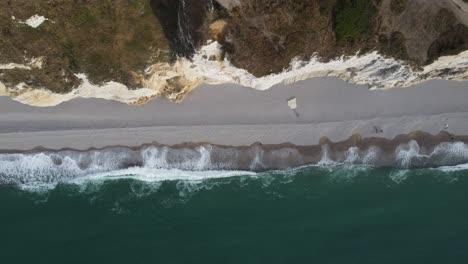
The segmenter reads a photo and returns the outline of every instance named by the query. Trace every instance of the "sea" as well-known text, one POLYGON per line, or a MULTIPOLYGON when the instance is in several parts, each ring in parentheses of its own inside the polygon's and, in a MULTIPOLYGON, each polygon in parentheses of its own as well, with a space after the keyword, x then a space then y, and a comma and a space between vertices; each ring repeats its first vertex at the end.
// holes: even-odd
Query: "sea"
MULTIPOLYGON (((27 173, 15 181, 0 186, 0 263, 258 263, 373 263, 425 263, 468 263, 468 164, 427 168, 404 168, 334 163, 318 164, 279 170, 247 171, 223 170, 192 170, 134 167, 73 177, 71 172, 47 170, 37 164, 29 171, 6 167, 5 156, 0 168, 0 176, 27 173)), ((38 162, 28 159, 21 166, 38 162)))

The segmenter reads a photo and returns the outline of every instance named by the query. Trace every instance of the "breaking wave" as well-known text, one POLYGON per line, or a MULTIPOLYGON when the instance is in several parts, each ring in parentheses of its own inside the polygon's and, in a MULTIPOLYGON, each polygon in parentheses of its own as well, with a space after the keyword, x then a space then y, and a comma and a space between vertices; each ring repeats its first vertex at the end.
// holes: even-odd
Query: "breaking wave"
POLYGON ((73 183, 77 184, 90 181, 130 178, 140 181, 149 182, 180 181, 202 181, 210 179, 240 176, 258 176, 259 172, 271 170, 288 170, 304 166, 316 166, 324 168, 330 168, 344 166, 356 166, 391 167, 404 170, 416 168, 439 168, 443 171, 468 169, 468 153, 468 145, 460 142, 456 143, 441 143, 428 153, 414 140, 404 144, 398 145, 393 153, 387 153, 375 145, 362 150, 354 146, 343 152, 335 151, 329 145, 323 145, 319 153, 313 153, 305 147, 280 147, 276 148, 266 147, 258 144, 248 147, 223 147, 211 145, 204 145, 193 147, 146 146, 140 149, 133 149, 122 147, 109 148, 101 150, 79 151, 47 151, 35 153, 13 154, 0 154, 0 185, 16 185, 27 189, 37 187, 51 188, 61 183, 73 183))

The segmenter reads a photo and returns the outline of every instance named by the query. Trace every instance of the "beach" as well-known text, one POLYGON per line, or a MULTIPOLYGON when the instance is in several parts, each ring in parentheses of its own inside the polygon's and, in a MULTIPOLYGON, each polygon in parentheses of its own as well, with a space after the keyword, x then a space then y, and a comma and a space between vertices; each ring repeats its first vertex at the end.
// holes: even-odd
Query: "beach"
POLYGON ((287 85, 282 84, 265 91, 259 91, 231 84, 209 86, 204 85, 194 91, 181 103, 174 103, 160 97, 142 106, 134 106, 98 99, 76 99, 54 107, 39 108, 23 105, 6 97, 0 97, 0 148, 3 152, 7 150, 26 151, 39 147, 55 150, 66 148, 80 150, 113 146, 137 147, 141 145, 155 143, 167 145, 175 145, 185 143, 207 143, 229 146, 247 146, 257 143, 273 145, 287 143, 302 146, 317 145, 324 136, 333 142, 343 141, 356 134, 363 138, 382 138, 391 139, 397 136, 419 131, 435 135, 443 131, 456 136, 468 136, 468 82, 434 80, 411 87, 369 91, 366 86, 353 85, 334 78, 316 78, 287 85), (287 104, 292 97, 297 99, 297 108, 294 112, 287 104))

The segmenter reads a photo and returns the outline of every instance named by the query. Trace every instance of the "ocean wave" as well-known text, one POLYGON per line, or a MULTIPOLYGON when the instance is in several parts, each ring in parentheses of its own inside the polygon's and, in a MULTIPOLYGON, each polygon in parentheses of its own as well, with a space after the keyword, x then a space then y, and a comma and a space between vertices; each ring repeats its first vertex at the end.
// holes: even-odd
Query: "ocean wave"
POLYGON ((463 164, 452 166, 444 166, 436 168, 438 170, 444 171, 446 172, 463 171, 468 171, 468 162, 467 164, 463 164))
POLYGON ((46 151, 35 153, 0 154, 0 185, 16 185, 28 188, 37 186, 46 188, 51 188, 61 183, 71 183, 78 184, 88 181, 94 181, 130 178, 144 182, 189 181, 195 182, 218 178, 222 178, 238 176, 258 176, 260 171, 304 169, 300 166, 313 166, 332 169, 337 168, 354 169, 358 166, 389 167, 404 170, 415 168, 439 168, 446 171, 467 169, 466 165, 459 165, 468 163, 468 146, 462 142, 452 143, 442 143, 434 147, 430 153, 425 153, 416 141, 412 140, 407 143, 399 144, 392 153, 385 152, 377 146, 373 146, 363 149, 353 146, 342 152, 333 149, 333 146, 323 145, 319 153, 314 153, 305 147, 284 146, 275 148, 258 144, 248 147, 225 147, 210 145, 204 145, 189 147, 147 146, 137 149, 117 147, 100 150, 80 151, 46 151))
POLYGON ((71 180, 69 183, 81 184, 90 181, 103 181, 107 180, 132 179, 138 181, 151 183, 169 181, 181 181, 200 182, 206 180, 228 178, 238 176, 254 176, 258 173, 246 171, 187 171, 176 169, 151 169, 139 167, 127 168, 129 169, 111 171, 109 172, 93 174, 71 180))

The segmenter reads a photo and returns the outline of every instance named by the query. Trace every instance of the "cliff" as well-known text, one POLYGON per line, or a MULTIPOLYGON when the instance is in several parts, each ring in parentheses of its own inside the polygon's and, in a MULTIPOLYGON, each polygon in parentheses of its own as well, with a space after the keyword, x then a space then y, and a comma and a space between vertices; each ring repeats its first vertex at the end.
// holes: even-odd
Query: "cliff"
POLYGON ((33 89, 44 89, 57 93, 69 93, 87 81, 97 86, 110 82, 120 83, 132 89, 145 87, 157 91, 152 96, 177 94, 203 81, 189 78, 186 69, 194 66, 183 67, 177 64, 181 59, 189 62, 201 47, 214 40, 220 44, 221 53, 203 55, 206 61, 227 61, 235 67, 245 70, 257 77, 281 72, 288 68, 293 59, 307 60, 313 56, 323 62, 345 55, 364 54, 376 51, 380 54, 404 61, 414 69, 431 63, 442 56, 458 54, 468 48, 468 4, 466 0, 228 0, 57 0, 20 1, 5 0, 0 2, 0 81, 9 95, 18 95, 33 89))
POLYGON ((463 1, 451 0, 380 0, 376 1, 366 0, 308 0, 304 1, 236 0, 228 18, 229 26, 229 33, 227 37, 231 42, 228 51, 231 51, 230 57, 236 66, 247 69, 258 76, 280 71, 289 65, 291 58, 297 56, 308 57, 316 53, 325 60, 344 54, 364 53, 375 49, 384 54, 419 65, 423 65, 433 61, 442 55, 456 54, 468 48, 468 6, 463 1))

